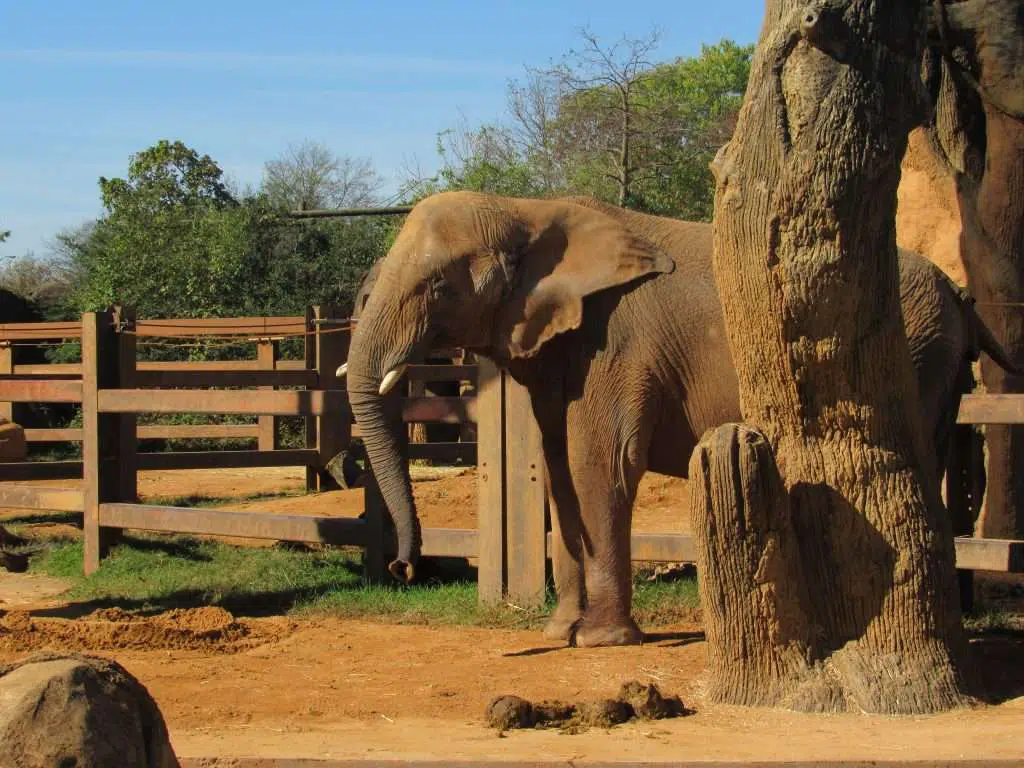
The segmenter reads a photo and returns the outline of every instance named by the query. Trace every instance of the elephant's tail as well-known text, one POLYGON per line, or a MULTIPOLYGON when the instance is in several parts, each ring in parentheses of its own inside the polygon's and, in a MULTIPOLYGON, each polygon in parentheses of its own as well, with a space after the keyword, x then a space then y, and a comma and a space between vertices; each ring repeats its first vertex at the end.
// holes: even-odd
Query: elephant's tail
POLYGON ((970 355, 972 360, 977 360, 982 352, 988 355, 996 364, 1009 373, 1020 376, 1024 376, 1024 366, 1013 361, 995 337, 990 329, 976 311, 974 298, 964 291, 960 291, 960 297, 970 334, 970 355))

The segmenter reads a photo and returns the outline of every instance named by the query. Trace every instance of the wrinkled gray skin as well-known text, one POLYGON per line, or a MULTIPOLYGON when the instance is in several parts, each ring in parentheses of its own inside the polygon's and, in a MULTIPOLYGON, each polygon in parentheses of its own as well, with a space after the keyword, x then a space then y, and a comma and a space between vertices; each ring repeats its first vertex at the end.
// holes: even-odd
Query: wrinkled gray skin
MULTIPOLYGON (((352 319, 358 321, 367 302, 371 291, 376 282, 382 262, 379 258, 364 275, 354 299, 352 319)), ((428 423, 423 426, 427 443, 459 441, 464 431, 461 424, 428 423)), ((424 392, 435 396, 450 397, 460 397, 460 381, 431 381, 424 384, 424 392)), ((423 361, 432 364, 452 364, 462 361, 451 358, 433 356, 423 361)))
MULTIPOLYGON (((410 580, 421 543, 395 399, 377 392, 388 372, 421 359, 431 345, 462 346, 494 360, 528 389, 542 434, 550 498, 565 547, 555 549, 554 566, 558 606, 544 634, 586 646, 638 643, 643 635, 631 617, 630 526, 635 491, 645 470, 684 478, 695 443, 708 428, 741 419, 738 392, 711 267, 712 227, 634 213, 585 199, 528 201, 462 192, 435 195, 416 206, 385 259, 352 340, 348 364, 350 401, 398 535, 398 557, 389 567, 397 579, 410 580)), ((921 388, 926 430, 934 436, 940 457, 979 346, 999 356, 998 348, 953 284, 923 258, 906 252, 900 258, 902 304, 921 388)))

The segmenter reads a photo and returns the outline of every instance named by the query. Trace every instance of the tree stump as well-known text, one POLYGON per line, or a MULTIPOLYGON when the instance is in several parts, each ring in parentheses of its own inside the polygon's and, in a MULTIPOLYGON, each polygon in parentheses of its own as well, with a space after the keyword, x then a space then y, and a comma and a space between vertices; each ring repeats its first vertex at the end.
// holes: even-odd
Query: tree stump
POLYGON ((791 523, 788 498, 767 440, 760 433, 743 425, 728 424, 706 434, 692 455, 689 468, 691 520, 696 539, 700 594, 712 673, 709 697, 716 702, 749 705, 775 706, 790 698, 795 681, 805 678, 810 666, 811 629, 806 616, 806 597, 799 556, 791 523))

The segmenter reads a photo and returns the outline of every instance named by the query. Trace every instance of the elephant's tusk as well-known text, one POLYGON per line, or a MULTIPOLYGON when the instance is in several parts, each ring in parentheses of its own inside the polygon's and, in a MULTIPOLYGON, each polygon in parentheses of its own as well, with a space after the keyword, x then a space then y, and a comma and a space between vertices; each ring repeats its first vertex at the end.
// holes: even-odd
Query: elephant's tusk
POLYGON ((341 378, 345 376, 347 372, 347 362, 339 366, 336 370, 336 377, 341 378))
POLYGON ((382 380, 378 393, 382 396, 387 394, 403 376, 408 366, 403 364, 397 368, 388 372, 382 380))

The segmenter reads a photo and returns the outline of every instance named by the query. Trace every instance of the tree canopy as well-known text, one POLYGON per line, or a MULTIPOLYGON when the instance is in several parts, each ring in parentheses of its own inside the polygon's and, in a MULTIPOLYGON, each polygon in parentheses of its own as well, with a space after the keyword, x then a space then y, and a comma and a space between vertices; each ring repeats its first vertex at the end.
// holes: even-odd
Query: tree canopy
POLYGON ((417 197, 441 189, 469 189, 514 195, 589 194, 602 200, 653 213, 697 220, 711 220, 714 181, 707 165, 731 134, 746 86, 753 46, 741 46, 729 40, 703 46, 700 55, 657 65, 648 61, 658 41, 656 32, 642 38, 625 37, 610 46, 584 30, 582 47, 547 69, 529 69, 526 79, 509 85, 506 120, 473 128, 465 125, 443 132, 437 141, 442 167, 435 178, 412 180, 411 193, 417 197))
POLYGON ((78 276, 71 299, 75 310, 97 309, 115 303, 133 305, 142 317, 225 316, 235 314, 298 313, 311 303, 345 304, 353 294, 363 270, 381 253, 390 223, 371 220, 297 222, 283 216, 265 193, 236 199, 222 182, 222 171, 215 161, 178 142, 163 141, 131 157, 126 178, 99 179, 105 212, 89 229, 64 235, 62 242, 72 268, 78 276))

